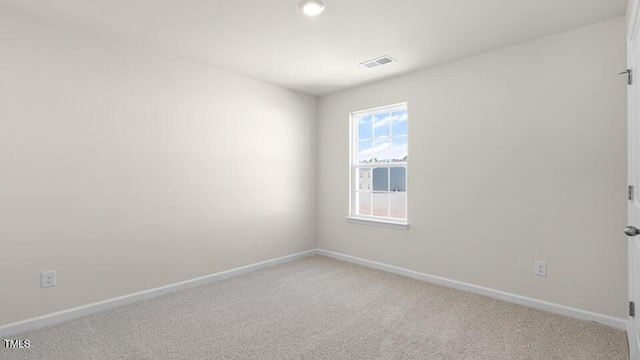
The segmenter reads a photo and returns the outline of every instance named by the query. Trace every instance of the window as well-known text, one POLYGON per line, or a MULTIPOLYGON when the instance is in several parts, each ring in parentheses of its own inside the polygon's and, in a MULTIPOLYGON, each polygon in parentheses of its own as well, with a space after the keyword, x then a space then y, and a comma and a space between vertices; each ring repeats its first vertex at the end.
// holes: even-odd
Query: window
POLYGON ((408 149, 408 113, 406 103, 351 113, 350 121, 351 130, 350 189, 350 219, 402 225, 407 225, 407 171, 408 149))

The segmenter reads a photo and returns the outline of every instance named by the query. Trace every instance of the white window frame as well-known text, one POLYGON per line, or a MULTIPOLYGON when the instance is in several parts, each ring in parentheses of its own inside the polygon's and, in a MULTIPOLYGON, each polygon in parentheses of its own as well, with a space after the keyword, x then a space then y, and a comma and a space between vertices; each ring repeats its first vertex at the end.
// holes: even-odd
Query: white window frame
MULTIPOLYGON (((353 112, 350 114, 349 125, 349 147, 350 151, 349 162, 349 215, 346 219, 352 223, 379 226, 407 230, 409 226, 408 204, 409 200, 409 178, 408 173, 409 171, 408 160, 403 162, 391 162, 387 163, 383 162, 362 164, 358 162, 357 156, 358 152, 358 125, 355 120, 363 115, 400 110, 406 110, 409 117, 409 109, 407 103, 405 102, 353 112), (381 168, 386 167, 388 168, 400 166, 405 167, 405 195, 405 219, 370 215, 362 215, 357 213, 357 203, 356 198, 358 182, 358 177, 357 173, 359 168, 370 168, 373 173, 373 168, 381 168)), ((407 130, 407 145, 409 142, 409 135, 407 130)), ((388 176, 392 173, 389 169, 388 176)), ((409 129, 409 125, 407 121, 407 129, 409 129)))

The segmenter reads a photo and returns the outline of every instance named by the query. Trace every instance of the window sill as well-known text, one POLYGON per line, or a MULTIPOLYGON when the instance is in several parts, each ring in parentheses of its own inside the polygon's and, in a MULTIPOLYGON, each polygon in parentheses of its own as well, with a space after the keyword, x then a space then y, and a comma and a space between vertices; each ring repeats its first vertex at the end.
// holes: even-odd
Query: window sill
POLYGON ((394 229, 407 230, 410 228, 408 223, 395 222, 382 220, 365 218, 355 217, 350 217, 350 216, 346 218, 349 223, 374 226, 390 228, 394 229))

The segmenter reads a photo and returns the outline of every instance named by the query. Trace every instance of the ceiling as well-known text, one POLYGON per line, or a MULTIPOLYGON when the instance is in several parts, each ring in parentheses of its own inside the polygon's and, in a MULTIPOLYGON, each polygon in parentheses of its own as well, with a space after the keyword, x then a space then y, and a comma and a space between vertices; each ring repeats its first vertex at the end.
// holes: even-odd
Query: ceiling
POLYGON ((298 9, 299 0, 0 0, 0 4, 77 24, 97 31, 144 44, 204 63, 220 67, 280 86, 319 96, 463 58, 488 51, 624 15, 628 0, 324 0, 325 12, 314 18, 304 16, 298 9), (394 57, 398 62, 367 70, 357 64, 384 55, 394 57))

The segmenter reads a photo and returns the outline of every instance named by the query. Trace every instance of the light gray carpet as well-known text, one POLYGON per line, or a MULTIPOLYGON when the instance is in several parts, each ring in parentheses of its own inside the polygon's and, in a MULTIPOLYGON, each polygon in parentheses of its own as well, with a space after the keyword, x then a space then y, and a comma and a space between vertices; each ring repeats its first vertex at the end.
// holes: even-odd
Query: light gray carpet
POLYGON ((0 359, 36 359, 68 360, 81 359, 412 359, 498 360, 535 359, 628 359, 626 333, 606 326, 564 317, 489 298, 427 283, 319 256, 314 256, 197 288, 171 294, 22 334, 15 337, 32 341, 29 349, 0 349, 0 359))

